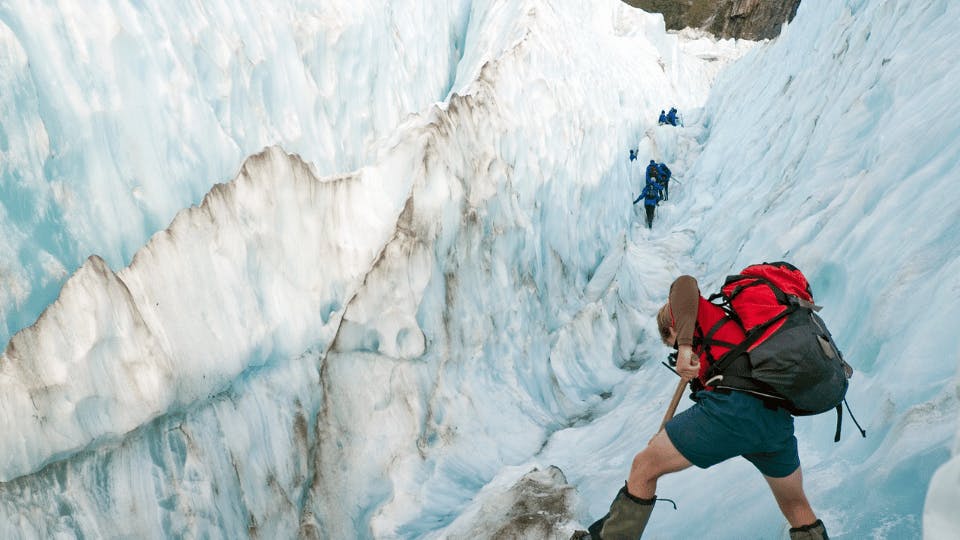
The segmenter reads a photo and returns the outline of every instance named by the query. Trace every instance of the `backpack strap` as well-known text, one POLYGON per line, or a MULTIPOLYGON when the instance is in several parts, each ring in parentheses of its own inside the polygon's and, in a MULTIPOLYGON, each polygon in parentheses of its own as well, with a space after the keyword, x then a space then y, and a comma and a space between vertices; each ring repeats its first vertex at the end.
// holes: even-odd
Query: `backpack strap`
POLYGON ((839 442, 841 434, 842 416, 842 403, 836 406, 837 417, 837 421, 834 442, 839 442))
POLYGON ((699 338, 695 337, 695 341, 700 345, 703 353, 712 365, 717 360, 709 348, 714 345, 720 346, 728 349, 733 349, 737 344, 717 339, 713 337, 720 328, 730 320, 726 318, 721 318, 704 334, 701 327, 697 323, 696 328, 703 336, 699 338))
POLYGON ((847 410, 863 438, 866 438, 866 432, 860 425, 853 414, 845 396, 841 404, 838 404, 836 408, 838 416, 834 442, 839 442, 840 438, 842 417, 842 405, 846 405, 847 410))

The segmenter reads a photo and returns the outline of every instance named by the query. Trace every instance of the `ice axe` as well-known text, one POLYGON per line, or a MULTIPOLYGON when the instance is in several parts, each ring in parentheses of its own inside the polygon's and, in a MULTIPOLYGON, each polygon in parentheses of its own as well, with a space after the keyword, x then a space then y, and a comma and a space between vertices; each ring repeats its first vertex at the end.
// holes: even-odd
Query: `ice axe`
POLYGON ((660 430, 663 430, 665 425, 673 418, 688 382, 688 380, 682 378, 676 389, 669 405, 660 426, 660 430))

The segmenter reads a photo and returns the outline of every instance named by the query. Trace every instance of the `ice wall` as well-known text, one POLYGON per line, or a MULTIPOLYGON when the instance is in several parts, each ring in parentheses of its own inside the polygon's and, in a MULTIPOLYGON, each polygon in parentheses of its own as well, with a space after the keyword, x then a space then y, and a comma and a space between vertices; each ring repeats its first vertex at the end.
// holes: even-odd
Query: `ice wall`
POLYGON ((341 1, 272 3, 269 11, 259 2, 155 2, 100 1, 84 3, 5 1, 0 11, 0 214, 0 343, 33 322, 56 297, 65 280, 91 254, 99 254, 113 270, 124 267, 151 235, 167 226, 177 211, 198 202, 214 184, 234 178, 244 158, 276 143, 305 157, 323 176, 350 171, 370 162, 383 149, 379 140, 407 116, 447 97, 464 50, 470 3, 402 1, 387 5, 341 1))

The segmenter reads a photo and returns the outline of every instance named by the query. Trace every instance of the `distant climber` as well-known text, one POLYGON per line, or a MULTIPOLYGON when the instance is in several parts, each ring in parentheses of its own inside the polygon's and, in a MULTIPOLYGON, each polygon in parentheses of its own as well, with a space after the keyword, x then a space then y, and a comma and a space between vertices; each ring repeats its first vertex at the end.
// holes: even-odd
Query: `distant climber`
POLYGON ((644 200, 644 206, 646 214, 646 222, 648 229, 652 229, 652 224, 656 207, 661 199, 660 185, 655 181, 647 182, 641 193, 633 202, 634 205, 642 199, 644 200))
POLYGON ((671 284, 666 304, 661 307, 656 316, 659 333, 664 345, 676 349, 676 372, 695 389, 695 404, 670 420, 633 459, 628 479, 615 497, 606 516, 589 526, 589 532, 577 531, 572 538, 599 540, 640 538, 655 507, 657 482, 660 477, 695 465, 704 469, 733 457, 742 456, 749 461, 762 473, 790 526, 790 540, 826 540, 828 536, 824 524, 814 513, 805 495, 793 418, 769 393, 742 391, 724 384, 735 377, 706 379, 713 358, 718 358, 745 339, 743 328, 725 315, 721 308, 702 297, 696 278, 681 275, 671 284))
POLYGON ((666 201, 669 199, 669 182, 671 178, 672 173, 665 163, 660 163, 657 165, 659 178, 660 179, 659 183, 663 188, 663 200, 666 201))
POLYGON ((651 159, 646 169, 646 182, 650 183, 651 181, 660 182, 659 169, 655 160, 651 159))
POLYGON ((638 150, 636 149, 630 149, 629 152, 629 159, 631 162, 636 160, 637 158, 638 150))
POLYGON ((669 123, 669 121, 666 114, 664 110, 661 110, 660 113, 658 123, 659 125, 663 125, 669 123))
POLYGON ((671 107, 669 111, 666 116, 667 123, 676 127, 677 123, 677 116, 678 112, 675 107, 671 107))

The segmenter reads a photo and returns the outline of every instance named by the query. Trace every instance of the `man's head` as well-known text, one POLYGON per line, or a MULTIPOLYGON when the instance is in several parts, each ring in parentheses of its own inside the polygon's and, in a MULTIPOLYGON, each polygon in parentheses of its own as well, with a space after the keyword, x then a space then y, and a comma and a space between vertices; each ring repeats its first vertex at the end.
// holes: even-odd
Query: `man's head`
POLYGON ((674 346, 676 339, 676 334, 673 325, 671 312, 669 303, 665 303, 659 310, 656 317, 658 329, 660 336, 665 345, 670 346, 674 346))

